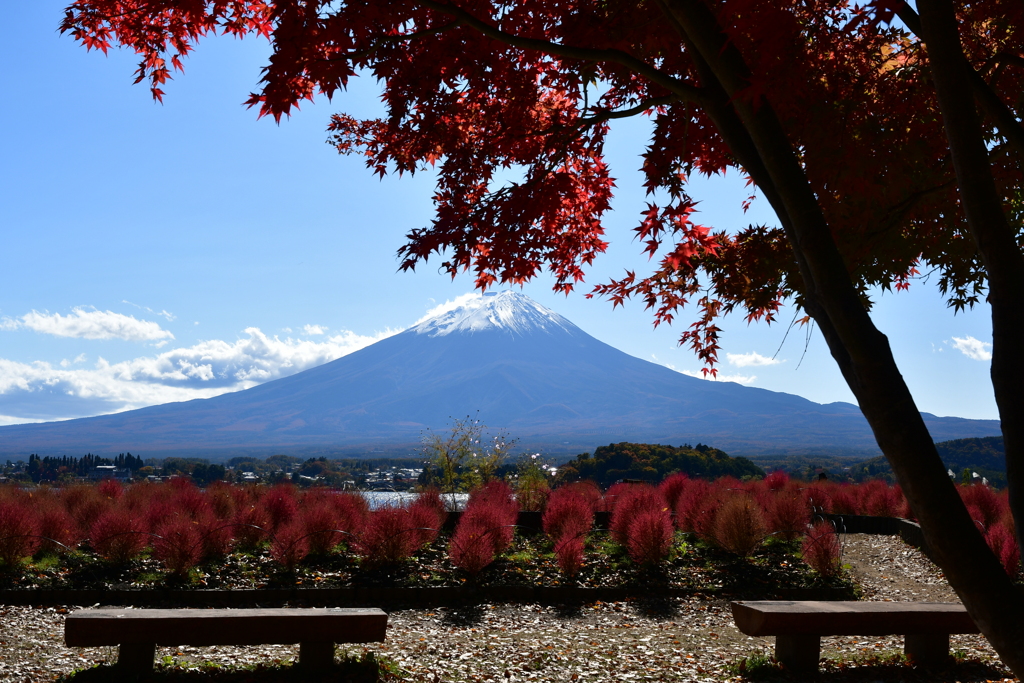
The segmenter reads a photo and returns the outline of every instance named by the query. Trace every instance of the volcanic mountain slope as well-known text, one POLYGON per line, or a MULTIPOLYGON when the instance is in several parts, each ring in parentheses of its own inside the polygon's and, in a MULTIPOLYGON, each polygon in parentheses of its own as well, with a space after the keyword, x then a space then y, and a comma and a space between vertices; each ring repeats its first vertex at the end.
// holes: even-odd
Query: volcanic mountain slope
MULTIPOLYGON (((117 414, 52 423, 0 427, 0 454, 131 451, 180 453, 198 449, 330 449, 344 446, 415 443, 425 428, 444 428, 450 417, 478 413, 492 428, 503 428, 528 443, 573 444, 572 448, 592 448, 615 440, 673 444, 705 442, 734 453, 803 452, 816 449, 870 451, 877 449, 859 408, 849 403, 817 404, 797 396, 723 382, 707 382, 631 356, 591 337, 564 318, 516 291, 487 295, 333 362, 246 390, 207 399, 154 406, 117 414)), ((999 434, 997 422, 925 416, 936 440, 999 434)))

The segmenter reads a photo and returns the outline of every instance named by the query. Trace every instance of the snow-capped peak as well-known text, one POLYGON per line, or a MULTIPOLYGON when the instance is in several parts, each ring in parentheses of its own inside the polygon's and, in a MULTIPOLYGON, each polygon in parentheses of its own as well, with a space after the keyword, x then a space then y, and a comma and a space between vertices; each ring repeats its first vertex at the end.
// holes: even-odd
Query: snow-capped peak
POLYGON ((558 330, 574 333, 578 328, 562 316, 534 301, 524 294, 512 291, 501 291, 474 295, 465 298, 461 305, 441 312, 410 328, 418 334, 425 334, 432 337, 449 335, 454 332, 473 333, 499 329, 514 334, 522 335, 538 330, 551 333, 558 330))

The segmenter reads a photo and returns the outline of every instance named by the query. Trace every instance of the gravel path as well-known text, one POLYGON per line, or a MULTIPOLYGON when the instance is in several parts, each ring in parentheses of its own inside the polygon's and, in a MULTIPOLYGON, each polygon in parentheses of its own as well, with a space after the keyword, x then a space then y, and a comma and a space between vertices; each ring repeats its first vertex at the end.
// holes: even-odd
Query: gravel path
MULTIPOLYGON (((594 604, 570 609, 532 605, 482 605, 467 609, 391 610, 386 643, 369 647, 396 660, 414 681, 730 681, 725 665, 742 657, 772 652, 773 638, 750 638, 735 630, 727 602, 714 599, 691 598, 675 601, 594 604)), ((63 646, 63 619, 69 608, 0 607, 0 681, 36 683, 91 664, 116 660, 116 648, 68 648, 63 646)), ((956 601, 954 594, 928 559, 893 536, 846 535, 845 558, 868 600, 956 601)), ((238 647, 158 649, 158 657, 232 664, 297 658, 297 646, 238 647)), ((902 637, 882 638, 822 638, 822 657, 833 658, 902 651, 902 637)), ((981 636, 952 636, 952 646, 974 657, 998 662, 987 642, 981 636)))

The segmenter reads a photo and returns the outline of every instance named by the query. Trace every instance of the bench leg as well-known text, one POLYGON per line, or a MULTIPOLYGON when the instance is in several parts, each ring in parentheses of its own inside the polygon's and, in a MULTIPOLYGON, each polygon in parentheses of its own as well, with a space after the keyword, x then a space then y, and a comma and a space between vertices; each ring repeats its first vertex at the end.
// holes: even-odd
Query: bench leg
POLYGON ((776 644, 775 648, 776 660, 789 670, 796 672, 812 672, 817 670, 820 657, 820 637, 815 635, 778 635, 776 639, 776 644))
POLYGON ((145 643, 143 644, 120 644, 117 667, 121 671, 127 674, 135 675, 152 673, 155 655, 155 643, 145 643))
POLYGON ((313 671, 319 671, 328 670, 333 667, 334 663, 335 645, 333 642, 300 642, 299 664, 305 669, 313 671))
POLYGON ((904 652, 908 659, 916 664, 929 665, 940 665, 945 663, 949 653, 950 638, 948 634, 908 634, 904 636, 905 642, 904 652))

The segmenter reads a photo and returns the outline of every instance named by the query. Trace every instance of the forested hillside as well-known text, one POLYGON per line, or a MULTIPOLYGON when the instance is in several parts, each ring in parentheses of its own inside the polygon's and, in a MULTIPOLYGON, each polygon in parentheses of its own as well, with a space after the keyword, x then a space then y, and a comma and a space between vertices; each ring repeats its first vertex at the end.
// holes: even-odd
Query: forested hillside
POLYGON ((592 480, 605 487, 623 479, 638 479, 656 482, 673 473, 678 472, 710 479, 728 475, 739 478, 745 476, 763 476, 764 472, 747 458, 730 456, 718 449, 704 445, 675 447, 671 446, 622 442, 597 448, 593 454, 584 453, 559 468, 558 481, 592 480))

